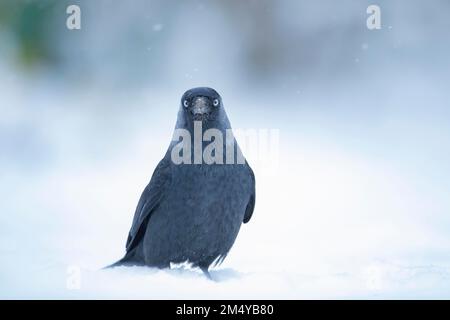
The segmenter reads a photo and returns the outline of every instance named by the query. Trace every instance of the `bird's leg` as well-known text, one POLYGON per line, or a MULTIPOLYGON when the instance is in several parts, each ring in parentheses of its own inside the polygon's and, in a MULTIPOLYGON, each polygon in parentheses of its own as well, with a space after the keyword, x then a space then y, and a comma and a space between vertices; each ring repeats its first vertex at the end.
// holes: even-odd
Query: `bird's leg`
POLYGON ((200 266, 201 271, 203 272, 206 277, 210 280, 213 280, 208 270, 208 267, 202 266, 200 266))

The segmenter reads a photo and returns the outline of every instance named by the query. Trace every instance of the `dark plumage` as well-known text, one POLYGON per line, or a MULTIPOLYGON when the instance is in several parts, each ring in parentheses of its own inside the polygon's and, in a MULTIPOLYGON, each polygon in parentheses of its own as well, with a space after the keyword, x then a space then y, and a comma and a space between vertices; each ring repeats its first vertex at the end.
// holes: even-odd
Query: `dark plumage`
MULTIPOLYGON (((162 268, 170 267, 170 263, 189 262, 198 267, 209 276, 208 269, 211 264, 222 262, 232 246, 238 234, 241 224, 249 221, 253 212, 255 201, 255 179, 252 170, 246 161, 240 164, 235 162, 239 147, 232 136, 234 164, 225 164, 225 146, 223 148, 224 164, 175 164, 171 157, 173 148, 181 141, 172 141, 165 155, 156 168, 150 182, 144 190, 138 203, 126 244, 126 256, 111 266, 124 265, 144 265, 162 268)), ((175 129, 186 129, 194 138, 194 121, 201 121, 203 131, 213 128, 218 129, 223 135, 225 144, 226 130, 231 128, 219 94, 211 88, 195 88, 188 91, 183 95, 175 129)), ((194 156, 194 144, 192 141, 190 148, 193 160, 194 156)), ((210 142, 204 142, 200 145, 204 149, 210 142)))

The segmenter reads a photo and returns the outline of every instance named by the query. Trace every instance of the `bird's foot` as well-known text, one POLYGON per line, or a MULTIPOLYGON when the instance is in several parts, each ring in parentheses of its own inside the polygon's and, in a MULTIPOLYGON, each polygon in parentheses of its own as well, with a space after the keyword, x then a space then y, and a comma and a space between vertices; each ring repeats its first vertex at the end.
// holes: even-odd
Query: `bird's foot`
POLYGON ((200 268, 203 273, 209 280, 214 281, 215 281, 212 277, 208 270, 208 267, 200 267, 200 268))

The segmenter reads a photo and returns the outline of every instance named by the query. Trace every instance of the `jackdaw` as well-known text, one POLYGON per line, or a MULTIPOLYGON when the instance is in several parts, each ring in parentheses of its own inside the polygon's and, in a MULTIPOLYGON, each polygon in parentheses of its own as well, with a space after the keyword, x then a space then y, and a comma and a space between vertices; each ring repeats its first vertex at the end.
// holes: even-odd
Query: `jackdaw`
POLYGON ((164 157, 157 166, 137 205, 132 224, 126 243, 126 255, 112 266, 127 265, 142 265, 161 268, 169 268, 170 264, 187 262, 200 269, 209 277, 208 267, 221 263, 226 257, 236 238, 242 223, 246 223, 251 219, 255 204, 255 178, 252 170, 243 156, 232 133, 230 123, 224 109, 221 96, 212 88, 202 87, 189 90, 183 94, 176 124, 174 137, 164 157))

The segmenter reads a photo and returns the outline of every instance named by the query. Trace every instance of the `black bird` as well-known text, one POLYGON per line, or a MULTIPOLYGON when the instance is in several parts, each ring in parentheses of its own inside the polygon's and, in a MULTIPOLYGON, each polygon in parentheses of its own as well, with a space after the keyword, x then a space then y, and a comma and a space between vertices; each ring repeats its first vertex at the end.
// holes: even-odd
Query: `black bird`
POLYGON ((223 134, 223 144, 210 154, 217 157, 215 163, 211 163, 211 159, 200 159, 201 163, 195 157, 207 151, 208 141, 203 141, 196 145, 191 139, 173 140, 164 157, 157 166, 149 183, 140 197, 126 244, 126 255, 112 266, 127 265, 143 265, 161 268, 169 268, 170 264, 187 262, 200 269, 210 278, 208 270, 211 264, 217 265, 223 261, 234 243, 242 223, 246 223, 251 219, 255 204, 255 178, 252 170, 243 156, 231 132, 231 126, 224 109, 220 95, 213 89, 205 87, 190 89, 182 95, 175 132, 189 133, 193 137, 196 126, 201 125, 201 136, 209 129, 218 129, 211 132, 223 134), (180 164, 173 158, 179 156, 189 160, 180 164))

